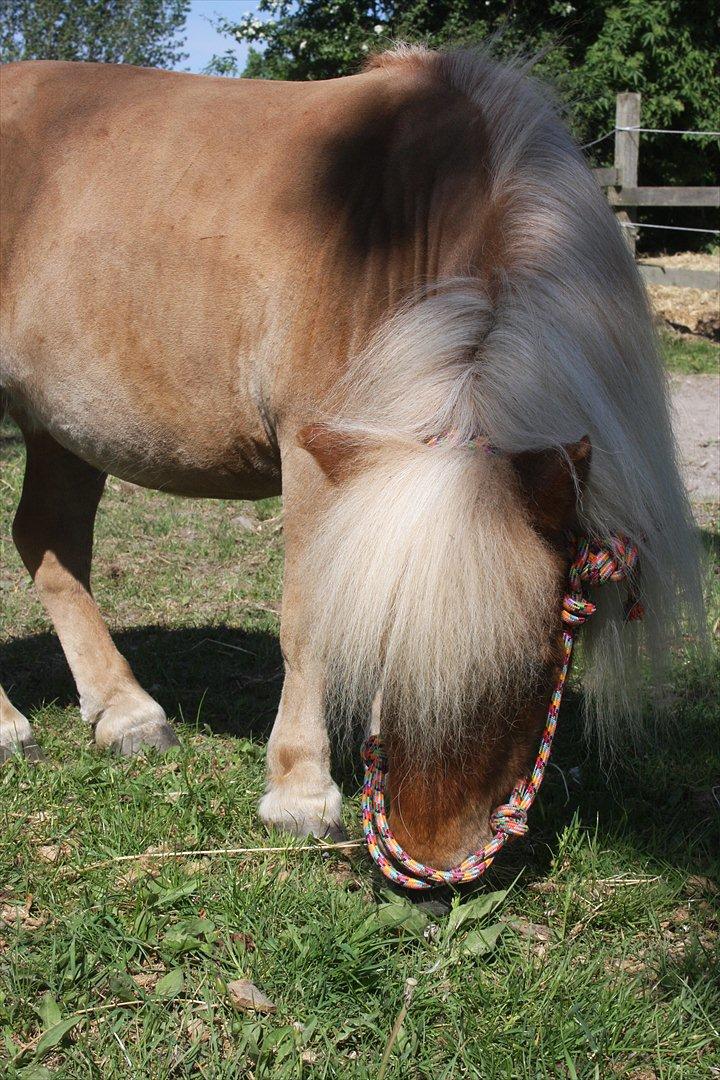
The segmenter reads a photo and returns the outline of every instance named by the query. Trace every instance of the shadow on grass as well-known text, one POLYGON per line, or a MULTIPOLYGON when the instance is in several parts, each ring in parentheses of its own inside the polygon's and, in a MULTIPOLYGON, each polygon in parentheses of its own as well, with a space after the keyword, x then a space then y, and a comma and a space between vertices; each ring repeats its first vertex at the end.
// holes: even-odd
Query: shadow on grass
MULTIPOLYGON (((191 727, 206 725, 214 731, 263 738, 268 735, 278 706, 282 683, 282 660, 277 636, 268 633, 250 632, 216 625, 191 628, 138 627, 114 633, 113 638, 123 656, 128 660, 140 684, 159 701, 170 717, 183 721, 191 727)), ((62 707, 77 705, 77 693, 57 638, 50 632, 12 640, 2 646, 2 668, 5 687, 17 709, 27 712, 52 702, 62 707)))
POLYGON ((711 669, 703 667, 694 672, 677 673, 677 710, 667 730, 648 737, 643 748, 628 749, 613 762, 604 761, 584 739, 580 695, 569 693, 563 708, 552 760, 541 795, 530 816, 530 832, 525 843, 514 847, 509 862, 521 869, 523 848, 528 873, 544 874, 558 847, 558 835, 576 817, 581 827, 598 836, 598 846, 624 846, 654 861, 690 872, 720 874, 720 805, 716 802, 720 780, 720 726, 718 722, 718 682, 711 669))
MULTIPOLYGON (((679 670, 672 689, 677 695, 676 726, 669 738, 656 739, 642 751, 628 752, 609 769, 583 739, 579 696, 568 691, 563 707, 553 757, 541 795, 531 813, 529 837, 511 845, 501 854, 486 881, 493 887, 503 887, 521 872, 525 883, 544 876, 558 851, 560 834, 575 819, 592 834, 597 829, 600 843, 619 843, 657 863, 696 873, 717 873, 720 848, 720 812, 716 801, 720 779, 720 733, 718 729, 718 681, 708 664, 679 670)), ((119 632, 113 637, 143 686, 162 704, 168 713, 193 728, 207 725, 212 731, 263 740, 270 734, 282 687, 282 658, 276 636, 262 632, 245 632, 219 625, 197 628, 140 627, 119 632)), ((3 648, 4 683, 15 705, 26 713, 51 702, 63 707, 77 704, 76 691, 55 635, 44 633, 10 641, 3 648)), ((357 791, 360 781, 358 758, 341 757, 334 770, 348 795, 357 791)))

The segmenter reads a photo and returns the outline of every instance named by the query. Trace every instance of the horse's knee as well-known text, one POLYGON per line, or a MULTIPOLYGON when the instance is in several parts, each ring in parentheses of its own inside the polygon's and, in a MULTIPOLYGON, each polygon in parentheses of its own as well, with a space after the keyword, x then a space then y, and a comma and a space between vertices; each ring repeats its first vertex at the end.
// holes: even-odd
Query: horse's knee
POLYGON ((38 562, 36 550, 38 546, 37 539, 38 530, 32 513, 28 508, 26 503, 21 502, 17 509, 12 525, 11 533, 15 547, 24 564, 32 574, 38 562))
MULTIPOLYGON (((15 516, 12 527, 12 538, 19 555, 28 572, 45 600, 51 593, 63 593, 69 585, 67 563, 73 561, 68 558, 60 559, 52 542, 52 535, 48 531, 46 522, 38 521, 37 515, 21 505, 15 516)), ((77 575, 72 574, 74 581, 77 575)))

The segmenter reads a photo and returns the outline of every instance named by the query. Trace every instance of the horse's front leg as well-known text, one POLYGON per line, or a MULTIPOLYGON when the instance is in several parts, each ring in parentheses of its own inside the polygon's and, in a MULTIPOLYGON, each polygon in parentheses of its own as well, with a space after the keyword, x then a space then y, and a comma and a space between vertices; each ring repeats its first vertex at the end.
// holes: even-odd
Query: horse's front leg
POLYGON ((299 569, 300 555, 308 541, 309 531, 316 527, 321 508, 326 497, 325 482, 310 455, 298 447, 283 455, 283 476, 285 559, 281 643, 285 665, 285 678, 280 705, 267 749, 267 790, 260 804, 260 816, 265 823, 300 836, 311 835, 342 839, 341 794, 330 773, 330 747, 325 718, 323 673, 307 649, 308 628, 312 613, 309 609, 307 591, 299 569))
POLYGON ((286 654, 286 672, 280 706, 267 749, 267 790, 260 803, 260 815, 266 825, 278 827, 299 836, 312 835, 338 840, 342 838, 341 811, 341 794, 330 773, 330 749, 323 711, 323 698, 321 682, 316 673, 295 666, 286 654))

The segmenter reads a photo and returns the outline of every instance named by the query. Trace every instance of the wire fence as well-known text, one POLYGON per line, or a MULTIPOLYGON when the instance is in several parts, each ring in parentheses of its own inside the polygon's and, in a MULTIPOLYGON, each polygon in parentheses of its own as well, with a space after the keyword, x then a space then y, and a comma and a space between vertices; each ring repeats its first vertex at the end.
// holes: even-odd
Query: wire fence
POLYGON ((661 129, 647 128, 636 126, 616 126, 611 130, 596 139, 581 146, 580 149, 585 150, 599 144, 609 138, 614 137, 617 132, 630 132, 660 134, 683 135, 699 137, 716 137, 720 138, 720 132, 716 131, 705 131, 674 129, 661 129))
POLYGON ((620 221, 620 226, 624 228, 641 229, 655 229, 682 232, 702 233, 712 235, 720 235, 720 229, 706 229, 646 223, 628 222, 620 221))
MULTIPOLYGON (((616 138, 616 166, 618 162, 619 136, 625 137, 630 133, 697 137, 695 138, 720 138, 720 131, 707 131, 692 129, 665 129, 644 127, 637 123, 622 123, 618 122, 612 129, 604 134, 580 147, 583 151, 600 144, 611 138, 616 138)), ((668 225, 629 221, 626 213, 619 213, 618 222, 622 228, 629 230, 645 229, 700 234, 710 236, 720 236, 720 229, 701 228, 688 226, 668 225)), ((616 169, 614 181, 608 182, 608 186, 616 188, 617 194, 623 194, 623 188, 639 193, 637 186, 637 143, 630 153, 632 161, 630 179, 627 178, 627 170, 616 169)), ((636 94, 618 95, 618 121, 623 119, 622 109, 627 114, 627 105, 622 104, 628 99, 635 99, 630 106, 632 119, 640 120, 640 95, 636 94)), ((703 189, 685 189, 685 193, 689 196, 687 205, 705 205, 690 200, 703 189)), ((673 189, 649 189, 655 193, 669 191, 673 189)), ((619 206, 630 205, 631 199, 628 191, 628 203, 620 202, 619 206)), ((674 200, 664 205, 683 205, 680 201, 675 204, 674 200)), ((674 194, 679 195, 682 189, 675 189, 674 194)), ((617 196, 611 200, 614 204, 617 200, 617 196)), ((604 170, 596 170, 600 174, 604 170)), ((663 205, 660 201, 655 205, 663 205)))

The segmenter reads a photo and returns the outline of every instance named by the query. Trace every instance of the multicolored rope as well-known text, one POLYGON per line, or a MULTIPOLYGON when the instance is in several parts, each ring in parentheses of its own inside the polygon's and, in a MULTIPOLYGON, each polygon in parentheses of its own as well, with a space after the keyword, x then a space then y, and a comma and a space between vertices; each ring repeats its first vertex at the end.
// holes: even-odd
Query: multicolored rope
POLYGON ((584 595, 584 587, 628 579, 630 586, 630 601, 626 611, 626 619, 642 618, 643 610, 632 588, 638 560, 638 549, 626 537, 614 536, 606 548, 584 538, 576 540, 575 555, 568 574, 569 587, 562 606, 562 658, 536 760, 529 778, 519 780, 508 801, 497 808, 489 819, 495 835, 483 848, 470 854, 459 865, 448 870, 436 869, 413 859, 394 838, 388 823, 385 806, 385 787, 388 762, 380 737, 373 735, 367 739, 363 748, 365 771, 362 799, 363 830, 369 853, 383 874, 393 882, 410 889, 427 889, 437 885, 455 885, 475 880, 483 874, 509 838, 522 836, 528 831, 527 814, 538 793, 550 755, 577 629, 597 609, 584 595))

